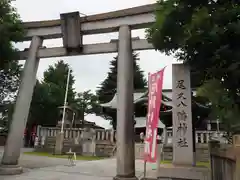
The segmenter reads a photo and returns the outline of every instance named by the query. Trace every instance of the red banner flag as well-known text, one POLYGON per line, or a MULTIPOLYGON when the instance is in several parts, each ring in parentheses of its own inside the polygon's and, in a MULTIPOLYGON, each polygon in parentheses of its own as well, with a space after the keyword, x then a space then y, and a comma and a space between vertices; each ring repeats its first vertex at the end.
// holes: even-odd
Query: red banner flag
POLYGON ((158 129, 159 113, 161 104, 162 96, 162 89, 163 83, 164 71, 164 67, 162 70, 158 72, 153 74, 149 74, 148 85, 148 113, 146 125, 146 134, 144 152, 144 161, 149 162, 156 162, 157 158, 157 135, 158 129))

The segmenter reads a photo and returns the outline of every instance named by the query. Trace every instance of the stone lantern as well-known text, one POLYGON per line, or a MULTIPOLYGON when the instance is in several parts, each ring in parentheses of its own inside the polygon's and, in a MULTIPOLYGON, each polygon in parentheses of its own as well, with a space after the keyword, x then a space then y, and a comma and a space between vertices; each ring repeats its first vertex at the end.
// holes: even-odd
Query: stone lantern
MULTIPOLYGON (((65 106, 65 114, 64 123, 64 127, 69 128, 71 127, 73 122, 72 123, 74 111, 73 110, 70 106, 65 106)), ((58 120, 57 127, 61 127, 62 123, 62 119, 64 106, 57 107, 60 109, 60 118, 58 120)))

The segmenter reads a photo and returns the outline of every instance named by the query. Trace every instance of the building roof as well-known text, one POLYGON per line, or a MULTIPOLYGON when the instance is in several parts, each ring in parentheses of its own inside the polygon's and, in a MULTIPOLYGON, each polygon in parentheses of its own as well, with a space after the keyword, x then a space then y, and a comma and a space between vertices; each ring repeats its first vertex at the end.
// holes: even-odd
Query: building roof
MULTIPOLYGON (((116 93, 111 101, 107 103, 101 104, 102 107, 106 107, 114 109, 118 108, 117 107, 117 93, 116 93)), ((145 93, 143 92, 138 92, 134 93, 134 98, 133 96, 134 102, 135 103, 145 95, 145 93)))
MULTIPOLYGON (((172 89, 163 89, 162 92, 162 96, 163 96, 162 100, 162 104, 165 104, 163 105, 171 107, 173 106, 172 99, 172 89)), ((146 102, 145 103, 143 103, 147 105, 148 97, 148 91, 143 92, 139 92, 139 91, 134 93, 134 104, 142 102, 146 102)), ((117 93, 116 93, 111 101, 107 103, 101 104, 102 107, 105 107, 115 109, 117 108, 117 93)), ((195 96, 196 94, 195 88, 193 91, 193 95, 195 96)))
MULTIPOLYGON (((135 120, 136 121, 135 128, 142 128, 146 127, 146 117, 136 117, 135 120)), ((162 128, 161 129, 165 128, 165 126, 161 121, 159 118, 158 128, 162 128)))

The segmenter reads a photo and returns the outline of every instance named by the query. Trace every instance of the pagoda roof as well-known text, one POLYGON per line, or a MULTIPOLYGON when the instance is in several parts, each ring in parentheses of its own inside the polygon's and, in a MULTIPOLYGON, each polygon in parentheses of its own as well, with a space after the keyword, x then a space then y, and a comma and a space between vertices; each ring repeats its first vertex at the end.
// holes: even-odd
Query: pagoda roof
MULTIPOLYGON (((115 93, 115 94, 111 101, 100 105, 103 107, 106 107, 114 109, 118 108, 117 107, 117 93, 115 93)), ((135 92, 133 95, 134 103, 138 102, 139 100, 140 99, 145 96, 146 93, 144 92, 135 92)))
MULTIPOLYGON (((172 96, 172 89, 163 89, 162 92, 162 97, 163 95, 162 102, 160 102, 166 106, 173 107, 172 96)), ((134 104, 136 104, 142 102, 147 105, 148 97, 148 91, 145 91, 147 90, 140 92, 139 90, 135 92, 133 96, 134 96, 134 104)), ((115 109, 117 108, 117 93, 116 93, 110 102, 108 102, 100 105, 103 107, 115 109)), ((196 96, 196 90, 194 89, 191 91, 193 92, 193 96, 196 96)), ((199 104, 197 104, 200 106, 203 106, 199 104)))
MULTIPOLYGON (((135 123, 135 128, 145 128, 146 126, 146 117, 135 117, 136 125, 135 123)), ((165 126, 159 118, 158 128, 162 128, 161 129, 165 128, 165 126)))

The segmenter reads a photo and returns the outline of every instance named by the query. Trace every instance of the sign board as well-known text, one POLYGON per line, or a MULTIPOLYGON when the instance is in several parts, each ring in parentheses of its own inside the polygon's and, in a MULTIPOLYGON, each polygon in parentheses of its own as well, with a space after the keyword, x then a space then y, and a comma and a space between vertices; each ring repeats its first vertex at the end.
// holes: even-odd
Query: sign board
POLYGON ((172 90, 172 97, 173 107, 172 111, 173 115, 172 114, 173 120, 173 163, 180 165, 194 165, 193 141, 193 137, 192 116, 192 111, 191 107, 192 103, 191 98, 190 73, 189 67, 183 64, 173 64, 172 67, 173 79, 172 90))
POLYGON ((157 133, 158 129, 159 113, 161 104, 162 96, 162 89, 163 81, 164 69, 156 73, 152 74, 149 74, 148 87, 149 98, 148 101, 148 112, 146 124, 146 135, 145 139, 144 156, 144 161, 147 162, 156 162, 157 156, 157 133))

